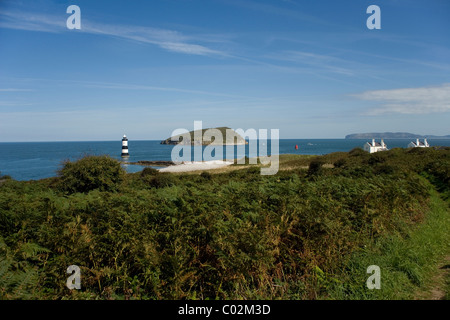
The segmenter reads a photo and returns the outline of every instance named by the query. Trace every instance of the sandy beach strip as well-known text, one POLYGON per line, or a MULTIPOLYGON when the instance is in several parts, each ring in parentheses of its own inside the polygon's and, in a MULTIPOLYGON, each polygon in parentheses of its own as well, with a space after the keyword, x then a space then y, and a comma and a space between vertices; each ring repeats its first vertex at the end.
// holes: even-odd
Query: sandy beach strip
POLYGON ((232 161, 213 160, 213 161, 191 162, 183 162, 183 163, 159 169, 160 172, 184 172, 204 170, 208 170, 221 168, 235 163, 232 161))

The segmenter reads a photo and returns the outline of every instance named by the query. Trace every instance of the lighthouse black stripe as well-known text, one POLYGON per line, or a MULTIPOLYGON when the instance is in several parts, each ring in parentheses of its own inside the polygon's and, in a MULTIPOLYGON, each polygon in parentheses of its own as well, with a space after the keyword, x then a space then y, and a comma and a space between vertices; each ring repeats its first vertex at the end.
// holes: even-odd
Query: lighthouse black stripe
POLYGON ((126 136, 127 135, 124 135, 122 141, 122 151, 121 156, 124 157, 129 157, 128 146, 128 140, 126 136))

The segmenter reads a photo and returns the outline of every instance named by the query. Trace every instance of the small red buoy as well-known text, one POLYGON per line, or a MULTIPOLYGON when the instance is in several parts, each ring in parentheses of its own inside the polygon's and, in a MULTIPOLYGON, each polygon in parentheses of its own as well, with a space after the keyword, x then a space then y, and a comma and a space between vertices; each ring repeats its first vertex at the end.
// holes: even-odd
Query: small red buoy
POLYGON ((298 145, 295 145, 295 149, 298 150, 298 145))

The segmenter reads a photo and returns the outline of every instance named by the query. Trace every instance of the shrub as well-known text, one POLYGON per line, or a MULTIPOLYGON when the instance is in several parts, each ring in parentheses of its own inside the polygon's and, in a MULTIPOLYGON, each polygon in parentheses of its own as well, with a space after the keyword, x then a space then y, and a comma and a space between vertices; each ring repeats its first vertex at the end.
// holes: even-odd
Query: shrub
POLYGON ((387 157, 387 153, 385 152, 379 152, 371 154, 369 159, 368 162, 371 165, 380 164, 378 163, 383 163, 385 162, 387 157))
POLYGON ((140 177, 150 176, 154 176, 160 173, 159 170, 149 167, 147 167, 142 170, 140 175, 142 176, 140 177))
POLYGON ((2 175, 0 171, 0 179, 8 180, 12 179, 12 177, 8 175, 2 175))
POLYGON ((150 185, 155 188, 162 188, 171 186, 175 184, 175 179, 171 174, 167 173, 163 173, 153 177, 150 181, 150 185))
POLYGON ((70 193, 77 193, 75 192, 85 193, 97 189, 101 191, 117 191, 120 184, 124 179, 126 173, 118 161, 107 156, 87 156, 75 162, 66 161, 59 173, 61 179, 60 184, 61 189, 70 193))
MULTIPOLYGON (((447 199, 450 195, 450 161, 443 159, 441 160, 433 161, 425 165, 424 171, 428 176, 433 184, 437 187, 439 191, 444 193, 443 197, 447 199)), ((420 148, 415 148, 418 149, 420 148)))
POLYGON ((203 179, 207 180, 211 180, 212 178, 212 177, 211 173, 210 173, 206 171, 202 172, 200 175, 203 179))
POLYGON ((239 175, 239 171, 238 170, 235 170, 231 171, 227 174, 229 178, 230 176, 230 178, 237 177, 239 175))
POLYGON ((425 148, 421 148, 420 147, 416 148, 410 148, 407 152, 410 154, 417 154, 422 155, 427 153, 429 151, 425 148))
POLYGON ((254 166, 250 167, 248 170, 247 168, 247 173, 250 174, 260 174, 261 170, 260 168, 256 166, 254 166))
POLYGON ((365 155, 368 153, 361 148, 357 147, 355 148, 350 151, 349 150, 349 155, 354 156, 358 156, 365 155))
POLYGON ((369 177, 373 175, 373 167, 370 167, 358 165, 354 165, 354 166, 344 168, 342 175, 348 177, 356 178, 369 177))
POLYGON ((322 170, 322 165, 323 167, 324 162, 322 159, 319 158, 312 160, 309 165, 308 174, 309 175, 315 175, 319 174, 322 170))
POLYGON ((338 168, 344 167, 346 165, 347 161, 345 158, 340 158, 342 159, 337 159, 339 160, 335 161, 333 165, 338 168))
POLYGON ((377 174, 393 174, 396 170, 392 165, 386 164, 382 163, 384 164, 380 164, 375 167, 374 172, 377 174))

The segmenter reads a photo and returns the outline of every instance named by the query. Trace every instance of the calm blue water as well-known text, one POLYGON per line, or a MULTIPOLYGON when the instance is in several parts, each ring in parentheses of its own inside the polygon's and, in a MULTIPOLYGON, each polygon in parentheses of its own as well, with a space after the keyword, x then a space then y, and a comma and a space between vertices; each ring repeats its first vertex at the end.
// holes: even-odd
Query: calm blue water
MULTIPOLYGON (((17 180, 35 180, 50 177, 57 175, 57 170, 61 168, 61 163, 65 160, 75 160, 87 155, 108 155, 121 161, 121 140, 117 141, 81 142, 46 142, 0 143, 0 170, 1 174, 6 174, 17 180)), ((305 154, 320 155, 340 151, 349 151, 356 147, 362 147, 366 140, 352 139, 280 139, 279 144, 279 154, 305 154), (295 151, 295 145, 299 145, 299 149, 295 151)), ((128 161, 133 162, 141 160, 171 160, 171 153, 174 146, 168 145, 161 145, 159 141, 137 141, 129 140, 129 156, 128 161)), ((406 139, 384 139, 389 149, 397 147, 406 148, 410 140, 406 139)), ((450 146, 450 140, 438 139, 429 139, 430 146, 450 146)), ((140 165, 123 165, 128 172, 138 172, 144 168, 140 165)), ((245 155, 253 157, 257 155, 249 152, 248 144, 245 149, 245 155)), ((235 148, 235 157, 242 157, 244 154, 235 148)), ((226 151, 224 146, 222 154, 228 158, 226 151)), ((268 154, 271 154, 269 142, 268 147, 268 154)), ((192 159, 195 151, 191 151, 192 159)), ((211 160, 207 156, 204 160, 211 160)))

